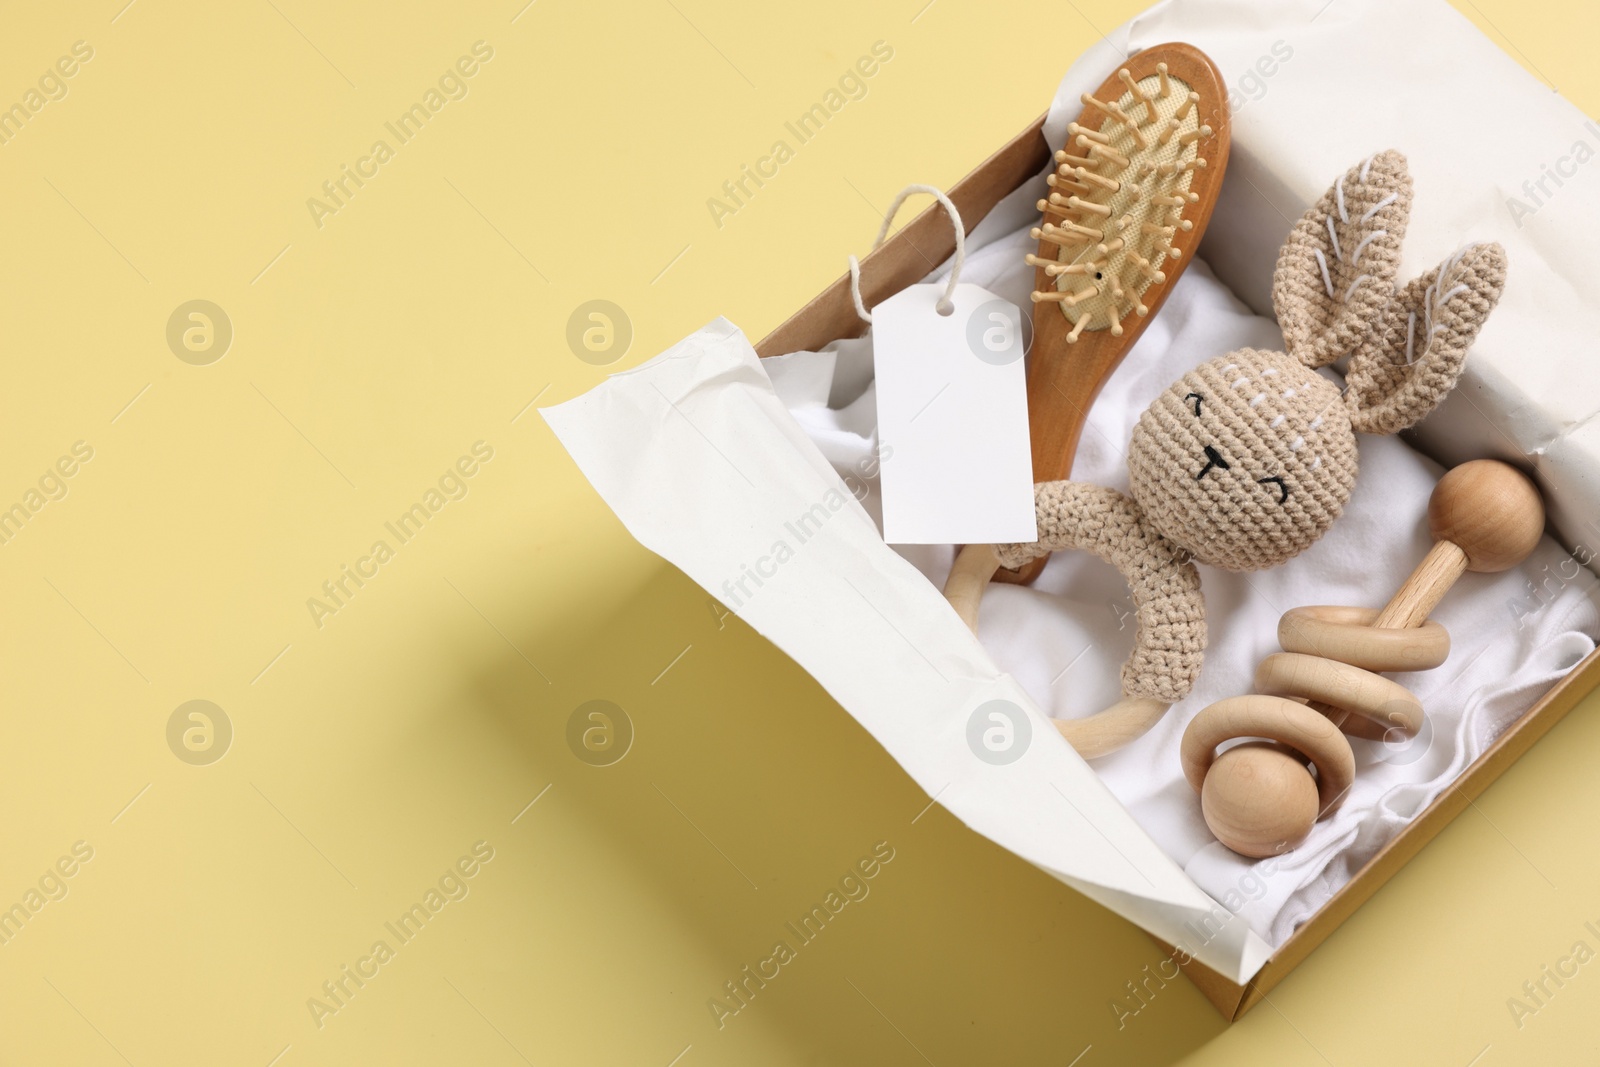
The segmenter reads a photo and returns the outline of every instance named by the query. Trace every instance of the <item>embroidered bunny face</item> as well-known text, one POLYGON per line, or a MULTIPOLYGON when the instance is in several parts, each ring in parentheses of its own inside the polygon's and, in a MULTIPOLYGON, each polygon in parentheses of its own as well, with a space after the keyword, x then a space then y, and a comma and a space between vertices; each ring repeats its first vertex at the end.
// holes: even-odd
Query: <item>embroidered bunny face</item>
POLYGON ((1154 529, 1202 562, 1233 571, 1260 570, 1283 563, 1317 541, 1343 511, 1358 475, 1356 432, 1392 433, 1418 422, 1456 385, 1468 346, 1501 293, 1505 256, 1498 245, 1472 245, 1399 290, 1393 282, 1411 201, 1411 184, 1403 156, 1393 151, 1378 154, 1346 173, 1294 227, 1276 265, 1273 296, 1287 351, 1280 353, 1243 349, 1212 360, 1182 376, 1143 413, 1133 433, 1129 455, 1132 494, 1154 529), (1314 369, 1350 354, 1345 392, 1314 369))
POLYGON ((1208 361, 1177 380, 1142 415, 1132 435, 1129 458, 1132 495, 1157 531, 1207 564, 1235 571, 1264 569, 1287 560, 1316 541, 1342 511, 1356 479, 1356 440, 1337 385, 1282 353, 1245 349, 1208 361))

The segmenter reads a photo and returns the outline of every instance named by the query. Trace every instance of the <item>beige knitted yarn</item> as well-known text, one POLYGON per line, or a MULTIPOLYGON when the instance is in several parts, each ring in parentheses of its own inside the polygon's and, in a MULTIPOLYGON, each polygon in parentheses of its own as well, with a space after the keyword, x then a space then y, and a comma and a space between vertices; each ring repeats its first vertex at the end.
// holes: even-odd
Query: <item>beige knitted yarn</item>
POLYGON ((1132 493, 1155 528, 1206 564, 1236 571, 1264 569, 1288 559, 1313 543, 1327 530, 1347 502, 1358 471, 1355 438, 1337 386, 1286 354, 1246 349, 1210 361, 1183 376, 1143 413, 1132 435, 1128 458, 1132 493))
MULTIPOLYGON (((1198 571, 1187 560, 1187 553, 1151 529, 1137 504, 1113 489, 1059 480, 1035 485, 1040 541, 1055 549, 1072 548, 1087 550, 1115 565, 1128 581, 1134 604, 1138 635, 1148 635, 1149 640, 1136 640, 1135 649, 1122 668, 1122 689, 1125 696, 1148 697, 1168 704, 1184 698, 1198 676, 1207 637, 1198 571)), ((996 546, 1002 564, 1017 568, 1038 554, 1032 545, 996 546)))
POLYGON ((1194 560, 1236 572, 1278 566, 1315 543, 1341 514, 1359 473, 1355 432, 1391 434, 1419 422, 1456 386, 1467 350, 1503 291, 1506 254, 1498 244, 1470 245, 1402 288, 1394 284, 1413 191, 1403 155, 1387 150, 1352 168, 1294 225, 1277 262, 1272 296, 1287 352, 1241 349, 1202 364, 1173 383, 1139 418, 1128 449, 1132 501, 1111 490, 1062 481, 1036 486, 1039 542, 995 547, 1003 563, 1013 567, 1058 548, 1085 548, 1118 565, 1133 591, 1139 625, 1135 650, 1123 670, 1124 694, 1174 702, 1187 694, 1198 674, 1206 633, 1194 560), (1344 391, 1315 370, 1349 355, 1344 391))
POLYGON ((1375 155, 1342 176, 1294 225, 1275 266, 1272 300, 1287 350, 1308 367, 1321 367, 1354 352, 1375 327, 1394 298, 1392 281, 1397 272, 1412 201, 1412 184, 1403 155, 1391 149, 1375 155), (1334 230, 1341 231, 1341 241, 1331 241, 1334 230))

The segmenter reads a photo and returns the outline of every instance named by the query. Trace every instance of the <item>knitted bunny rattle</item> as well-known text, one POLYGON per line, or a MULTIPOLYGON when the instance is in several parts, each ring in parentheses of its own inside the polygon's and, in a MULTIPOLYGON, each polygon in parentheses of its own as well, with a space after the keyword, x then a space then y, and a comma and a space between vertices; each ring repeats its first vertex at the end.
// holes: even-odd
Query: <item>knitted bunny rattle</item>
POLYGON ((1056 722, 1063 735, 1086 759, 1104 755, 1139 737, 1190 691, 1200 671, 1207 633, 1196 561, 1232 571, 1263 570, 1285 562, 1317 541, 1343 511, 1357 476, 1356 433, 1392 434, 1418 423, 1455 387, 1468 348, 1499 298, 1505 279, 1505 255, 1498 243, 1470 245, 1403 287, 1395 282, 1413 191, 1403 155, 1387 150, 1348 170, 1295 225, 1278 257, 1271 296, 1287 351, 1238 350, 1203 363, 1174 382, 1140 417, 1129 444, 1130 497, 1108 488, 1067 480, 1035 485, 1039 540, 1035 543, 964 547, 944 591, 962 618, 974 629, 984 585, 998 566, 1016 568, 1048 552, 1085 548, 1116 566, 1130 586, 1137 623, 1133 650, 1122 669, 1122 700, 1089 719, 1056 722), (1345 390, 1315 371, 1349 354, 1345 390))

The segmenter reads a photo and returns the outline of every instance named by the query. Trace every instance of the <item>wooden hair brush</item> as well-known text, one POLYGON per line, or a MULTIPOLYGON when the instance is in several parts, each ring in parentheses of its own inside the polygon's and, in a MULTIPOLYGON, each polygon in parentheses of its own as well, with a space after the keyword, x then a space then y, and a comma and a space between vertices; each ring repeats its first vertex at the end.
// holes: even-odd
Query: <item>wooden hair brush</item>
MULTIPOLYGON (((1224 81, 1211 59, 1191 45, 1171 42, 1138 52, 1094 93, 1083 95, 1084 112, 1068 129, 1068 142, 1055 153, 1049 198, 1039 201, 1043 223, 1031 232, 1040 248, 1026 260, 1036 267, 1031 362, 1027 382, 1034 482, 1066 478, 1091 404, 1193 257, 1214 209, 1229 155, 1230 131, 1224 81)), ((1045 556, 1018 571, 998 570, 999 580, 1029 584, 1047 562, 1045 556)))

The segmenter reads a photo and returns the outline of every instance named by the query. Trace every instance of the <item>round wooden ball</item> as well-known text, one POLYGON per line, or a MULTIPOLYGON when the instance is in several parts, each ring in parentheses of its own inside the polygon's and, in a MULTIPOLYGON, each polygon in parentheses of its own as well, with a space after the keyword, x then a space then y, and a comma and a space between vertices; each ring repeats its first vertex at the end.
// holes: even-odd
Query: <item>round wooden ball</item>
POLYGON ((1541 496, 1532 481, 1515 468, 1503 462, 1485 459, 1467 462, 1451 469, 1440 479, 1430 499, 1428 514, 1431 533, 1436 541, 1447 540, 1462 548, 1469 570, 1477 572, 1502 572, 1522 562, 1535 548, 1543 532, 1545 520, 1541 496))
POLYGON ((1281 854, 1303 842, 1316 822, 1319 808, 1317 785, 1305 763, 1279 745, 1268 742, 1245 742, 1222 752, 1207 771, 1201 792, 1202 815, 1215 837, 1232 851, 1255 859, 1281 854))

